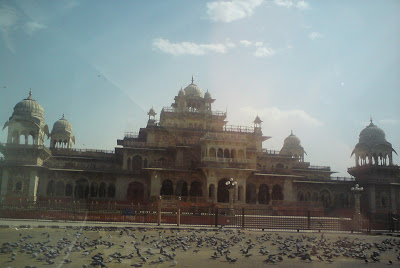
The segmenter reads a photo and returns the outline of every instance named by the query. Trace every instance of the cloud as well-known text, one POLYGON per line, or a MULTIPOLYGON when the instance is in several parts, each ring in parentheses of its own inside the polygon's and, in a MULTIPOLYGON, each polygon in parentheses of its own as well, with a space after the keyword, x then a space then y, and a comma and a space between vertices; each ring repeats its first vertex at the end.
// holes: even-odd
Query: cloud
POLYGON ((251 46, 253 43, 251 41, 245 40, 240 40, 239 43, 244 46, 247 47, 251 46))
POLYGON ((13 53, 15 53, 15 49, 9 35, 11 31, 17 28, 17 23, 19 19, 19 17, 18 13, 15 9, 11 7, 6 5, 3 3, 0 7, 0 26, 1 36, 4 43, 7 48, 13 53))
POLYGON ((269 47, 264 46, 264 43, 259 41, 255 42, 247 40, 240 40, 239 42, 242 46, 247 47, 255 47, 256 49, 253 55, 257 57, 267 57, 275 55, 277 52, 277 51, 269 47))
POLYGON ((251 115, 257 115, 257 114, 261 117, 268 118, 268 120, 276 121, 280 122, 285 121, 291 121, 296 122, 300 121, 307 125, 314 126, 321 126, 324 124, 317 119, 313 117, 303 110, 297 109, 285 110, 281 110, 275 107, 266 108, 258 110, 251 107, 241 107, 240 110, 251 115))
POLYGON ((165 53, 177 56, 186 55, 194 55, 199 56, 204 55, 210 52, 223 54, 227 52, 228 48, 234 47, 235 46, 231 41, 226 44, 217 43, 205 44, 198 44, 191 42, 171 43, 168 39, 158 38, 154 39, 152 44, 153 48, 161 51, 165 53))
POLYGON ((47 26, 38 22, 34 21, 30 21, 26 23, 24 27, 25 31, 30 35, 31 35, 35 32, 39 30, 47 28, 47 26))
POLYGON ((309 38, 312 40, 315 40, 323 37, 323 35, 317 32, 312 32, 309 34, 309 38))
POLYGON ((276 54, 276 51, 274 49, 266 47, 261 46, 259 47, 258 47, 254 53, 254 56, 259 57, 267 57, 272 56, 276 54))
POLYGON ((207 3, 207 14, 210 19, 214 21, 219 21, 228 23, 237 20, 245 18, 253 15, 254 9, 260 5, 264 0, 233 0, 231 1, 215 1, 207 3))
POLYGON ((295 2, 291 0, 274 0, 273 2, 275 5, 287 8, 296 8, 300 10, 304 10, 309 9, 309 4, 305 1, 297 1, 295 2))
POLYGON ((400 123, 400 121, 395 119, 383 119, 378 121, 381 122, 379 123, 390 125, 396 125, 400 123))

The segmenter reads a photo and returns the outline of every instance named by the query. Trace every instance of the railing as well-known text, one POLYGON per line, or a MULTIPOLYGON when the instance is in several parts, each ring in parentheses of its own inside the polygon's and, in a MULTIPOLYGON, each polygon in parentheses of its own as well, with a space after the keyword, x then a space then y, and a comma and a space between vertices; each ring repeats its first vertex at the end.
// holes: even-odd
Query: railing
POLYGON ((251 163, 252 161, 251 159, 235 158, 228 158, 210 157, 202 157, 202 161, 219 162, 236 163, 251 163))
MULTIPOLYGON (((211 111, 211 114, 214 116, 221 116, 226 117, 226 114, 228 113, 221 111, 211 111)), ((162 110, 164 112, 175 112, 179 111, 178 109, 171 107, 163 107, 162 110)), ((189 109, 184 112, 197 113, 201 113, 201 111, 195 110, 189 110, 189 109)), ((209 113, 207 110, 206 113, 209 113)))
POLYGON ((254 133, 254 127, 243 126, 225 125, 223 129, 223 131, 228 132, 237 132, 250 133, 254 133))
POLYGON ((45 166, 49 168, 62 169, 67 169, 88 170, 103 170, 101 171, 110 170, 114 170, 118 168, 114 165, 110 164, 87 163, 67 162, 54 162, 46 161, 44 165, 45 166))
POLYGON ((149 163, 148 167, 151 168, 161 168, 178 169, 187 169, 188 167, 188 166, 183 164, 179 164, 173 161, 153 161, 149 163))
POLYGON ((113 154, 116 152, 112 150, 90 149, 86 149, 66 148, 51 148, 53 152, 54 151, 59 151, 65 153, 71 152, 84 153, 98 153, 109 154, 113 154))
POLYGON ((222 111, 212 111, 212 115, 217 116, 224 116, 225 117, 227 113, 222 111))
POLYGON ((127 138, 138 138, 139 134, 138 132, 125 132, 124 137, 127 138))
POLYGON ((311 165, 307 168, 311 169, 322 170, 329 170, 330 172, 330 167, 328 166, 319 166, 311 165))
POLYGON ((331 177, 330 179, 333 181, 355 181, 355 178, 353 177, 331 177))
POLYGON ((269 150, 264 148, 263 147, 262 152, 272 155, 280 155, 280 151, 276 150, 269 150))
POLYGON ((29 148, 29 147, 37 149, 43 149, 47 148, 47 147, 43 145, 29 144, 24 144, 8 143, 0 143, 0 146, 5 146, 13 148, 29 148))

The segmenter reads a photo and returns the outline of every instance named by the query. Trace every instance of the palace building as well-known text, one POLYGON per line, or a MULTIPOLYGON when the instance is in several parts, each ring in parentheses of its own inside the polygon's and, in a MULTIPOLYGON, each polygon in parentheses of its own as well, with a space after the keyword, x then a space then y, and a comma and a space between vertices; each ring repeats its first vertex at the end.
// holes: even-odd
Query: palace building
POLYGON ((251 127, 227 125, 226 112, 213 110, 214 99, 208 91, 204 93, 194 82, 192 77, 192 82, 185 88, 179 90, 171 105, 162 109, 157 120, 157 112, 152 107, 148 113, 148 124, 136 133, 126 133, 122 139, 118 139, 115 151, 79 149, 74 148, 75 138, 72 125, 64 116, 53 124, 51 131, 45 121, 44 109, 33 97, 31 91, 27 98, 16 104, 12 115, 2 128, 8 130, 7 142, 0 144, 0 152, 5 156, 0 160, 1 200, 16 200, 27 199, 31 201, 54 200, 61 202, 108 202, 144 204, 152 202, 160 196, 181 196, 182 202, 223 206, 229 201, 228 186, 224 183, 231 178, 238 182, 233 194, 235 206, 279 208, 319 207, 329 214, 352 209, 354 199, 350 189, 357 183, 364 187, 362 198, 362 212, 386 211, 396 213, 400 206, 400 188, 399 167, 392 162, 392 153, 396 153, 385 137, 385 133, 371 122, 360 134, 360 139, 354 150, 355 166, 347 170, 354 177, 344 178, 332 177, 333 171, 327 166, 314 166, 305 161, 305 151, 299 138, 292 133, 286 138, 280 151, 265 150, 262 145, 272 138, 262 133, 262 120, 256 115, 251 127), (50 138, 50 147, 45 146, 45 138, 50 138))

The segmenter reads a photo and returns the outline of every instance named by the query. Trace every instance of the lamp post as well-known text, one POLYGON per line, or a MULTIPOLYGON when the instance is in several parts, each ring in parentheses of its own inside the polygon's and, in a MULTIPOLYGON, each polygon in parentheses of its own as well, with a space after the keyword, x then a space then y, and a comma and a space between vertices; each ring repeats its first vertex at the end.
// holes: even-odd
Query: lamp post
POLYGON ((234 210, 233 206, 234 200, 234 190, 237 183, 233 178, 231 178, 225 183, 228 188, 229 194, 229 206, 230 214, 233 215, 234 215, 234 210))
POLYGON ((352 187, 351 190, 353 193, 355 200, 355 206, 354 219, 353 217, 354 223, 354 229, 356 230, 360 230, 361 221, 360 206, 360 200, 361 192, 363 191, 363 187, 360 187, 359 184, 356 184, 355 187, 352 187))

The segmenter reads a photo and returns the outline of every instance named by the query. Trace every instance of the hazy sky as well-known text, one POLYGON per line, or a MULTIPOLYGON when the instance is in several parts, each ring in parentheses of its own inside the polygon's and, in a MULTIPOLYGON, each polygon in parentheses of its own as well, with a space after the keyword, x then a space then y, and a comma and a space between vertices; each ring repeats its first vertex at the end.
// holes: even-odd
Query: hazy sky
MULTIPOLYGON (((328 165, 341 176, 348 176, 346 169, 355 164, 350 155, 360 132, 368 124, 371 115, 375 123, 386 132, 386 138, 400 154, 400 1, 298 1, 292 0, 172 1, 0 1, 0 123, 4 124, 11 115, 15 104, 26 97, 32 87, 33 97, 45 108, 45 119, 51 130, 55 121, 61 118, 63 113, 72 124, 78 148, 113 149, 125 131, 137 131, 146 125, 148 110, 153 106, 159 116, 162 106, 169 106, 181 87, 187 87, 193 74, 195 82, 205 93, 207 89, 215 99, 214 110, 228 110, 228 124, 251 126, 256 115, 261 116, 263 134, 273 138, 263 143, 264 148, 279 150, 291 130, 300 138, 307 153, 305 160, 314 165, 328 165)), ((0 141, 6 141, 7 130, 0 133, 0 141)), ((399 164, 399 158, 395 155, 394 162, 399 164)))

